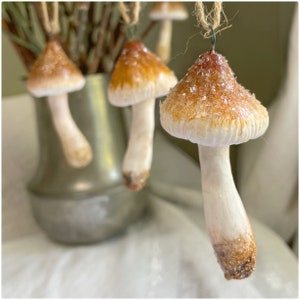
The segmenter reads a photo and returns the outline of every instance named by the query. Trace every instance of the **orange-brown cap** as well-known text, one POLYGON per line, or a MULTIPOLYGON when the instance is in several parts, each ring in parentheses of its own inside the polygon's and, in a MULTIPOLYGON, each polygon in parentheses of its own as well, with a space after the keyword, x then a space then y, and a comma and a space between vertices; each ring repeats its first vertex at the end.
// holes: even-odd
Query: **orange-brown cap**
POLYGON ((47 45, 42 53, 34 63, 29 74, 27 85, 28 90, 36 97, 40 97, 67 93, 81 89, 85 85, 85 80, 79 69, 75 65, 67 56, 57 41, 53 39, 48 41, 47 45))
POLYGON ((268 126, 269 119, 267 110, 252 94, 238 83, 225 57, 213 51, 201 54, 194 64, 180 82, 171 90, 166 99, 160 106, 160 113, 161 123, 164 129, 170 134, 180 138, 187 139, 195 143, 207 146, 222 146, 242 143, 260 136, 265 132, 268 126))
POLYGON ((108 90, 109 101, 114 105, 119 106, 123 106, 132 105, 151 98, 155 98, 166 95, 173 86, 177 83, 177 79, 172 71, 155 55, 150 51, 139 41, 129 41, 124 47, 116 64, 112 74, 108 90))
POLYGON ((185 6, 182 2, 154 2, 152 5, 149 15, 150 19, 155 20, 168 20, 166 19, 173 20, 184 20, 188 18, 188 13, 185 6))

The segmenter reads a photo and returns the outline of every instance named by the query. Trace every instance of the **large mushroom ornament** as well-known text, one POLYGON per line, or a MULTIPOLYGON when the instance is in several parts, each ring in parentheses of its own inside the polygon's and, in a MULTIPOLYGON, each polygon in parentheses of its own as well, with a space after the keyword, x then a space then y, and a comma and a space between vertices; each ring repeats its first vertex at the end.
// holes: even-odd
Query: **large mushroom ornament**
POLYGON ((87 140, 77 126, 71 115, 68 102, 68 93, 82 89, 85 84, 85 80, 80 71, 67 56, 59 44, 54 38, 47 42, 45 49, 32 66, 27 82, 27 88, 32 95, 36 97, 47 97, 49 107, 54 125, 60 139, 66 159, 70 166, 77 168, 82 168, 89 164, 92 159, 92 150, 87 140))
POLYGON ((256 260, 256 245, 249 221, 233 179, 229 157, 229 146, 233 144, 239 144, 258 137, 266 131, 269 121, 268 112, 252 94, 238 83, 225 58, 212 50, 201 55, 180 82, 171 90, 166 99, 160 106, 160 118, 162 126, 168 133, 176 137, 186 139, 198 144, 199 156, 201 167, 201 177, 205 218, 210 237, 215 253, 222 268, 226 279, 242 279, 247 277, 254 271, 256 260))
POLYGON ((153 138, 155 122, 154 114, 155 102, 155 98, 166 95, 173 86, 177 83, 177 79, 172 71, 156 56, 150 51, 139 41, 133 40, 126 43, 114 68, 111 78, 108 90, 108 97, 111 104, 121 107, 132 105, 132 118, 129 141, 123 162, 123 175, 125 186, 131 190, 138 191, 142 189, 145 185, 151 168, 153 148, 153 138))

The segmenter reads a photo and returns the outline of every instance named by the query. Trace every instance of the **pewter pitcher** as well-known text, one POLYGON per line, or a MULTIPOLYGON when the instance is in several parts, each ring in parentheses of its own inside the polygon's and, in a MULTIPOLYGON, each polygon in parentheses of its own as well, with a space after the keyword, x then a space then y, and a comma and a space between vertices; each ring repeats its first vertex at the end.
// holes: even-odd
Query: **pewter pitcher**
POLYGON ((69 94, 69 103, 72 115, 76 123, 91 145, 93 152, 93 160, 89 165, 81 169, 74 169, 67 164, 57 135, 52 124, 46 99, 34 99, 35 103, 37 120, 37 127, 40 150, 39 164, 35 174, 29 185, 33 215, 38 223, 52 239, 67 243, 88 243, 100 241, 125 230, 127 226, 139 217, 144 210, 147 196, 147 190, 136 193, 127 190, 122 184, 122 164, 123 156, 126 150, 127 136, 125 121, 121 110, 109 104, 107 96, 108 75, 95 75, 86 76, 86 85, 82 90, 69 94))

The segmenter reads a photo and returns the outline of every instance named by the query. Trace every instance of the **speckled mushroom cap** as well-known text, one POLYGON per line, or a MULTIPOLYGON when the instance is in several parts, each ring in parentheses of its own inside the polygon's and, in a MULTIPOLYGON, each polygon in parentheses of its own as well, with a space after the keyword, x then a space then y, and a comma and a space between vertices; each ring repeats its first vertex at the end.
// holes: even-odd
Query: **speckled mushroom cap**
POLYGON ((84 88, 85 80, 81 72, 67 56, 57 41, 53 39, 54 40, 49 40, 44 50, 32 66, 27 82, 27 88, 30 93, 36 97, 50 96, 55 95, 72 92, 84 88))
POLYGON ((126 106, 135 104, 148 99, 160 97, 166 95, 173 86, 177 83, 177 79, 172 71, 155 55, 150 51, 139 41, 129 41, 124 47, 117 62, 113 71, 108 89, 108 96, 110 103, 116 106, 126 106))
POLYGON ((162 126, 168 133, 176 137, 190 140, 191 142, 207 146, 222 146, 234 144, 239 144, 258 137, 262 135, 267 129, 269 120, 266 108, 256 99, 254 94, 252 94, 238 83, 225 58, 220 54, 211 51, 200 55, 194 64, 180 82, 171 90, 166 99, 160 106, 160 118, 162 126))
POLYGON ((188 13, 183 3, 181 2, 154 2, 152 5, 149 15, 150 20, 168 20, 166 19, 173 20, 184 20, 188 18, 188 13))

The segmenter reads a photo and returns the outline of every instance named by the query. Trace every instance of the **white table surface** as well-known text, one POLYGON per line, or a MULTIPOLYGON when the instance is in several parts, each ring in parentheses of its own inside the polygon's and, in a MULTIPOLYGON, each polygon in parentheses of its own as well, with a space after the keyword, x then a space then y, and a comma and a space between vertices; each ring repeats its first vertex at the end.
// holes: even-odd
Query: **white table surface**
POLYGON ((146 217, 130 227, 126 234, 102 243, 86 246, 71 247, 57 244, 48 239, 34 221, 31 213, 26 185, 36 167, 38 150, 32 99, 27 94, 3 99, 2 106, 2 290, 2 297, 43 298, 57 297, 90 298, 135 298, 166 298, 188 297, 193 298, 289 298, 298 296, 298 261, 295 255, 281 238, 269 228, 250 216, 250 220, 255 234, 258 249, 256 270, 249 278, 239 281, 226 281, 218 265, 206 231, 203 214, 200 186, 200 171, 198 165, 183 153, 168 142, 160 132, 155 133, 154 158, 151 176, 152 193, 149 213, 146 217))

